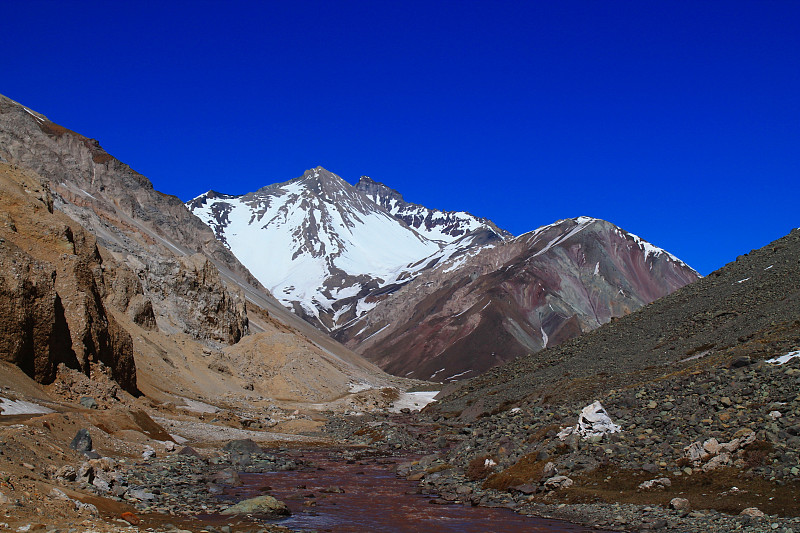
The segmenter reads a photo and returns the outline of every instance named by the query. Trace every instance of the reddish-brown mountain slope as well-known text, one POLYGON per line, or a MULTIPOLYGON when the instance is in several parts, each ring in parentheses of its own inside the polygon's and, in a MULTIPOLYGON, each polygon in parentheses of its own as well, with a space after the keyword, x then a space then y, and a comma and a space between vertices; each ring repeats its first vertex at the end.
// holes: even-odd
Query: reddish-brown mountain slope
POLYGON ((337 337, 392 374, 442 381, 471 377, 499 364, 559 343, 629 313, 697 279, 697 273, 672 255, 605 221, 582 217, 560 221, 504 243, 489 247, 470 257, 461 257, 421 276, 382 302, 365 317, 339 332, 337 337))

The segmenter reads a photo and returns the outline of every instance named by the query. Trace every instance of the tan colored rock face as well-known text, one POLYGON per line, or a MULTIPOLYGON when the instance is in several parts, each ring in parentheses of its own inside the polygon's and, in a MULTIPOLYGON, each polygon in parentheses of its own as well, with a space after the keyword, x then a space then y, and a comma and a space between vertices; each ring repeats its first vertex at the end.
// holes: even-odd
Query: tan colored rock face
POLYGON ((102 296, 104 284, 103 265, 94 237, 63 214, 53 211, 51 198, 45 185, 33 175, 14 168, 7 164, 0 164, 0 210, 5 221, 0 228, 0 326, 4 337, 0 344, 0 356, 5 360, 14 363, 39 382, 47 383, 54 379, 58 364, 62 363, 90 374, 93 365, 102 364, 110 368, 113 378, 128 391, 136 391, 136 378, 131 338, 106 311, 102 296))
POLYGON ((114 275, 108 293, 116 293, 111 304, 115 310, 123 310, 136 324, 152 329, 160 325, 171 331, 187 332, 198 339, 233 344, 247 332, 247 320, 243 297, 237 289, 229 289, 219 276, 218 267, 227 269, 250 288, 266 293, 263 288, 200 220, 190 214, 179 199, 155 191, 149 180, 103 151, 98 142, 62 127, 0 95, 0 157, 35 173, 55 195, 55 200, 47 193, 51 207, 68 215, 97 237, 99 243, 110 251, 103 259, 114 260, 114 269, 121 264, 129 266, 131 273, 114 275), (200 253, 204 259, 189 258, 200 253))

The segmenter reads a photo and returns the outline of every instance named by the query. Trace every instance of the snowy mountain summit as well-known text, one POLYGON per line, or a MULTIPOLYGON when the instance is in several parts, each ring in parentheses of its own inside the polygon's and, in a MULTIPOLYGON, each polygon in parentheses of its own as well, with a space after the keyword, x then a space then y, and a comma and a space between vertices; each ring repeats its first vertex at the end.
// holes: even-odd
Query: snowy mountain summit
POLYGON ((327 331, 335 330, 362 315, 383 298, 424 271, 469 250, 505 240, 512 236, 489 221, 466 213, 434 210, 405 202, 398 192, 363 176, 355 187, 320 166, 294 179, 239 196, 228 195, 210 191, 188 202, 187 207, 213 229, 216 235, 282 303, 313 324, 327 331))

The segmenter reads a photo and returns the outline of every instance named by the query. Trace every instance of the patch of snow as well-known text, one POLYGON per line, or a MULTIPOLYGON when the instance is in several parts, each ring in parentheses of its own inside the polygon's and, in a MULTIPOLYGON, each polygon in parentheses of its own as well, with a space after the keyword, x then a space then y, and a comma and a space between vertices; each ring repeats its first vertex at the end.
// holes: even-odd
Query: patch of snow
POLYGON ((364 381, 356 383, 350 383, 349 390, 350 393, 356 393, 372 389, 374 387, 370 384, 364 381))
POLYGON ((188 440, 188 439, 176 434, 170 434, 170 437, 178 444, 183 444, 189 441, 188 440))
POLYGON ((681 363, 693 360, 699 359, 707 355, 712 352, 711 351, 710 349, 703 351, 699 353, 688 357, 679 361, 679 363, 681 363))
POLYGON ((542 335, 543 344, 543 348, 546 348, 548 343, 549 339, 548 335, 547 335, 542 326, 540 326, 540 330, 542 335))
POLYGON ((463 372, 455 374, 444 379, 447 380, 451 380, 455 378, 459 377, 468 373, 472 372, 473 370, 470 369, 463 372))
POLYGON ((742 279, 736 282, 740 284, 749 280, 751 278, 749 277, 742 279))
POLYGON ((177 406, 178 408, 198 413, 208 413, 212 414, 217 412, 220 410, 214 406, 200 401, 187 398, 183 398, 185 405, 177 406))
MULTIPOLYGON (((672 260, 694 271, 689 265, 672 254, 661 248, 655 246, 636 235, 629 232, 624 232, 630 236, 645 253, 645 258, 651 255, 656 256, 664 254, 665 255, 672 260)), ((651 268, 652 270, 652 263, 651 268)))
POLYGON ((445 369, 446 368, 441 368, 432 374, 429 379, 433 379, 436 375, 444 371, 445 369))
POLYGON ((596 277, 599 273, 599 261, 598 261, 595 266, 594 270, 594 274, 596 277))
POLYGON ((388 328, 391 324, 390 322, 389 324, 387 324, 379 330, 373 333, 361 341, 359 342, 364 342, 369 339, 383 331, 388 328))
POLYGON ((435 401, 434 398, 440 391, 425 391, 423 392, 407 392, 401 393, 399 398, 395 401, 393 405, 389 410, 391 412, 399 413, 401 409, 406 408, 413 410, 420 410, 427 405, 435 401))
POLYGON ((82 188, 78 188, 79 191, 84 195, 93 199, 97 199, 94 196, 83 189, 82 188))
POLYGON ((764 269, 765 271, 770 269, 774 267, 774 265, 770 265, 764 269))
POLYGON ((25 111, 41 123, 42 123, 46 120, 42 116, 24 106, 21 106, 23 109, 25 111))
POLYGON ((4 416, 7 415, 34 414, 43 414, 55 412, 53 410, 35 403, 19 400, 11 400, 1 397, 0 398, 0 415, 4 416))
POLYGON ((784 355, 775 358, 769 359, 765 362, 775 364, 782 365, 786 363, 792 359, 800 357, 800 350, 794 351, 784 355))

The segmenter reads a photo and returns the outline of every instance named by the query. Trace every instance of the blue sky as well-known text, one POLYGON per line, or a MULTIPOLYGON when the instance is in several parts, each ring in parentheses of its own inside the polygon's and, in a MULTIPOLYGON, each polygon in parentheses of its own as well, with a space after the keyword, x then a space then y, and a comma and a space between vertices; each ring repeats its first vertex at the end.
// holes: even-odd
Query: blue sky
POLYGON ((105 149, 151 179, 156 188, 186 200, 209 189, 236 194, 301 175, 305 169, 321 165, 352 182, 366 174, 402 192, 407 200, 442 209, 467 210, 518 234, 562 218, 587 215, 606 219, 674 253, 704 274, 800 226, 800 1, 726 1, 371 2, 116 2, 5 0, 0 45, 0 92, 76 131, 99 140, 105 149))

